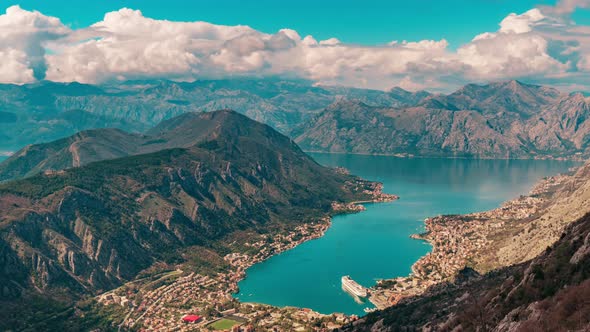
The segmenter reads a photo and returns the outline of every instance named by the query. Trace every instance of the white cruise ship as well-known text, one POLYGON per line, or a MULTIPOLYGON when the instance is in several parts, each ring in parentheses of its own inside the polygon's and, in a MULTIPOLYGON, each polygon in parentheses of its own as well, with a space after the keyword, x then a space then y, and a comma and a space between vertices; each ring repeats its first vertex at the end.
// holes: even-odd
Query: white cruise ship
POLYGON ((349 277, 351 276, 344 276, 341 278, 342 284, 342 289, 354 296, 361 298, 366 298, 368 294, 368 290, 364 287, 360 285, 356 282, 349 277))

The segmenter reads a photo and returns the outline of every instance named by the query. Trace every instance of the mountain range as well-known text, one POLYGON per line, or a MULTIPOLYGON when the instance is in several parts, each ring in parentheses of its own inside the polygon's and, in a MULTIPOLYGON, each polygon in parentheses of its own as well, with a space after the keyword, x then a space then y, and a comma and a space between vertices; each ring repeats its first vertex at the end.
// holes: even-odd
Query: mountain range
POLYGON ((588 120, 590 100, 579 93, 568 95, 551 88, 526 84, 515 81, 482 85, 470 84, 449 95, 431 95, 408 107, 393 107, 368 105, 356 100, 342 101, 332 104, 305 124, 291 132, 292 137, 304 150, 325 152, 449 157, 495 158, 571 158, 584 159, 590 155, 590 124, 588 120))
POLYGON ((388 91, 368 90, 349 88, 315 86, 307 81, 268 79, 233 79, 229 80, 207 80, 188 83, 159 80, 124 82, 118 84, 98 85, 46 82, 21 85, 1 84, 0 90, 0 152, 15 151, 26 145, 51 141, 69 136, 83 130, 109 127, 134 132, 144 132, 163 120, 188 112, 213 111, 221 109, 233 109, 256 120, 270 125, 281 132, 286 133, 335 101, 342 99, 357 99, 375 105, 399 106, 412 104, 429 94, 425 92, 413 93, 400 89, 388 91))
POLYGON ((32 321, 43 321, 47 310, 65 310, 72 301, 113 288, 135 278, 144 270, 157 271, 158 267, 190 262, 196 271, 223 269, 223 255, 261 234, 270 234, 327 215, 331 210, 331 203, 367 199, 375 184, 319 165, 304 153, 288 138, 266 125, 258 123, 233 111, 188 113, 164 122, 144 135, 130 134, 118 130, 100 129, 81 133, 59 141, 25 149, 9 163, 12 174, 31 174, 28 178, 0 183, 0 293, 3 299, 0 304, 3 319, 0 328, 23 328, 32 321), (51 165, 51 171, 35 173, 44 169, 44 165, 51 165))
POLYGON ((552 88, 512 81, 492 83, 485 85, 469 84, 448 95, 430 93, 423 91, 411 92, 398 88, 384 91, 314 85, 306 81, 270 79, 235 79, 190 82, 152 81, 137 81, 98 86, 73 83, 44 82, 26 85, 0 85, 0 99, 3 105, 0 111, 0 151, 15 151, 29 144, 42 143, 69 136, 83 130, 102 128, 116 128, 135 133, 143 133, 162 121, 184 113, 233 109, 292 137, 304 150, 325 152, 487 158, 584 158, 588 156, 589 100, 580 93, 566 94, 552 88))
MULTIPOLYGON (((200 273, 224 270, 223 256, 255 238, 269 236, 332 213, 333 204, 371 199, 378 185, 340 171, 321 167, 302 150, 353 153, 483 158, 587 158, 590 154, 589 100, 580 94, 564 94, 555 89, 513 81, 480 85, 470 84, 449 95, 410 92, 397 88, 387 91, 314 86, 305 81, 243 80, 184 82, 159 81, 133 82, 101 86, 44 82, 24 86, 0 85, 0 122, 2 150, 27 145, 0 164, 0 300, 1 329, 49 329, 48 320, 54 321, 64 312, 71 312, 73 303, 137 279, 182 265, 200 273), (212 109, 235 106, 238 111, 212 109)), ((582 216, 589 201, 590 165, 586 165, 561 185, 550 199, 544 197, 541 212, 493 229, 483 256, 473 256, 473 267, 487 266, 482 276, 467 268, 454 283, 446 284, 383 311, 376 312, 343 329, 347 331, 396 331, 402 329, 471 330, 482 326, 500 331, 552 329, 558 321, 577 329, 576 315, 587 316, 590 217, 582 216)))

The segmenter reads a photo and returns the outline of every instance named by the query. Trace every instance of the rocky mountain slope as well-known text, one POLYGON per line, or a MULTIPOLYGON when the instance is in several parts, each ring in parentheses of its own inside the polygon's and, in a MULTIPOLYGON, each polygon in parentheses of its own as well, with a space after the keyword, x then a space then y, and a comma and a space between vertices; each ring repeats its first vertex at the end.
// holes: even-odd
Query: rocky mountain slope
POLYGON ((213 111, 221 109, 233 109, 254 119, 267 124, 283 132, 287 132, 335 101, 344 98, 355 98, 374 105, 399 106, 413 104, 428 94, 424 92, 411 93, 401 89, 395 89, 389 92, 370 90, 313 86, 310 82, 272 79, 234 79, 181 83, 166 81, 138 81, 98 86, 75 83, 68 84, 44 82, 19 86, 5 84, 0 86, 0 151, 15 151, 26 145, 51 141, 68 136, 83 130, 109 127, 138 132, 148 129, 163 120, 188 112, 213 111))
POLYGON ((590 100, 579 94, 566 95, 550 88, 525 84, 515 81, 484 85, 468 85, 449 95, 427 96, 414 106, 398 108, 372 106, 356 101, 339 102, 332 105, 291 133, 293 138, 305 150, 315 151, 402 155, 491 158, 573 158, 582 159, 590 156, 590 122, 587 118, 590 100))
POLYGON ((590 125, 587 121, 588 100, 580 94, 567 95, 551 88, 526 84, 516 81, 493 83, 486 85, 470 84, 449 95, 433 95, 423 91, 412 93, 399 88, 383 91, 338 87, 313 86, 310 82, 273 79, 234 79, 195 82, 139 81, 99 86, 74 83, 65 84, 46 82, 20 86, 0 84, 0 153, 17 150, 28 144, 42 143, 66 137, 82 130, 110 127, 133 132, 143 132, 161 121, 188 112, 212 111, 225 108, 237 111, 293 137, 305 150, 381 154, 410 154, 432 156, 453 156, 487 158, 531 158, 588 156, 588 133, 590 125))
POLYGON ((373 292, 383 297, 392 307, 371 315, 344 330, 359 331, 388 331, 411 330, 442 331, 471 330, 500 331, 556 331, 577 330, 589 326, 590 303, 583 299, 590 289, 590 252, 588 248, 590 234, 590 163, 586 163, 574 172, 546 178, 537 184, 528 195, 523 195, 507 202, 497 209, 463 215, 437 216, 426 220, 426 232, 416 237, 431 242, 433 250, 413 265, 411 276, 381 282, 373 292))
POLYGON ((265 139, 241 122, 252 122, 244 116, 238 116, 234 111, 218 111, 220 112, 194 113, 190 112, 162 122, 144 134, 129 133, 116 129, 97 129, 80 132, 70 137, 47 143, 28 146, 17 152, 7 160, 0 164, 0 181, 25 177, 45 171, 53 171, 82 166, 92 162, 154 152, 165 149, 178 148, 188 148, 200 142, 216 140, 220 135, 225 135, 229 139, 236 137, 247 137, 251 135, 251 139, 265 139))
POLYGON ((345 202, 369 197, 376 184, 320 166, 298 148, 291 140, 271 128, 232 111, 218 112, 187 115, 166 122, 154 129, 159 138, 155 140, 114 130, 88 132, 50 144, 53 150, 36 149, 35 153, 52 161, 52 154, 67 150, 71 153, 63 158, 66 164, 78 158, 82 166, 38 175, 0 185, 0 292, 0 311, 4 312, 0 329, 17 326, 26 322, 19 312, 26 312, 41 319, 43 310, 60 308, 85 294, 94 294, 117 286, 160 264, 173 266, 189 260, 196 262, 195 269, 219 268, 220 255, 227 253, 229 244, 236 245, 252 238, 246 234, 268 234, 324 215, 330 211, 332 202, 345 202), (85 164, 91 154, 85 150, 100 151, 103 156, 113 157, 141 153, 136 155, 85 164), (70 142, 81 142, 73 154, 70 142))
POLYGON ((463 274, 466 278, 458 278, 455 283, 439 286, 432 289, 424 296, 407 299, 395 306, 380 312, 373 313, 350 326, 345 327, 342 331, 411 331, 415 330, 436 331, 585 331, 590 325, 590 303, 587 299, 590 294, 590 215, 585 215, 575 223, 569 225, 556 243, 548 247, 542 254, 528 262, 494 271, 481 277, 464 269, 463 274))

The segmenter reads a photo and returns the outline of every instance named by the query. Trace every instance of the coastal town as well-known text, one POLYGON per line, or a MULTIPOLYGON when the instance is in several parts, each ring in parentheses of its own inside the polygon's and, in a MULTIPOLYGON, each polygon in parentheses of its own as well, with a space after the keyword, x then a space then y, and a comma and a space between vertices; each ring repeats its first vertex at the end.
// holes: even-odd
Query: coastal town
MULTIPOLYGON (((305 224, 297 225, 290 233, 263 237, 245 244, 253 254, 236 252, 225 255, 224 260, 230 267, 227 272, 210 275, 204 275, 192 272, 186 273, 181 269, 167 272, 148 282, 131 282, 114 290, 102 294, 97 297, 99 303, 106 306, 115 306, 125 312, 125 317, 119 326, 119 330, 160 331, 208 331, 212 330, 237 332, 254 331, 330 331, 359 318, 353 315, 349 316, 341 313, 323 314, 304 308, 286 307, 282 308, 256 303, 242 303, 231 295, 238 292, 238 282, 246 277, 246 271, 250 266, 263 261, 272 256, 293 248, 301 243, 321 237, 331 225, 331 218, 327 216, 305 224)), ((373 198, 370 201, 380 202, 395 200, 397 196, 382 193, 382 185, 378 184, 373 189, 363 192, 373 198)), ((362 211, 363 207, 357 202, 332 204, 333 213, 350 213, 362 211)))
MULTIPOLYGON (((495 233, 502 231, 508 223, 517 220, 525 220, 532 217, 545 207, 555 190, 571 178, 571 175, 559 175, 545 178, 534 186, 528 194, 506 202, 499 208, 487 211, 458 216, 452 215, 429 218, 425 220, 425 233, 411 235, 414 239, 427 241, 432 247, 432 251, 421 258, 413 265, 409 276, 392 279, 381 280, 371 291, 370 301, 378 308, 382 309, 399 303, 403 299, 422 294, 431 287, 447 281, 452 281, 463 271, 468 267, 476 267, 484 272, 490 268, 483 264, 482 256, 487 256, 495 233)), ((477 273, 471 269, 470 273, 477 273)))
MULTIPOLYGON (((329 331, 354 321, 359 317, 336 313, 327 315, 309 309, 289 307, 280 308, 256 303, 242 303, 231 295, 238 292, 238 282, 246 277, 246 270, 251 266, 277 254, 293 248, 303 242, 321 237, 330 226, 330 217, 324 217, 310 223, 299 225, 289 233, 263 237, 246 244, 254 254, 236 252, 225 255, 224 259, 230 266, 229 271, 211 276, 194 273, 185 273, 180 270, 173 271, 150 283, 152 287, 134 287, 132 292, 126 286, 101 295, 97 299, 102 304, 119 306, 127 312, 121 328, 145 331, 192 331, 196 330, 249 331, 329 331)), ((544 179, 533 188, 530 193, 507 202, 497 209, 460 216, 441 216, 425 219, 425 233, 412 235, 414 239, 426 241, 432 245, 432 251, 421 258, 413 265, 409 276, 383 280, 368 290, 368 299, 378 310, 397 304, 407 298, 427 292, 430 287, 451 281, 467 267, 473 266, 475 257, 490 245, 489 235, 504 227, 504 223, 533 216, 546 205, 553 191, 568 179, 570 175, 559 175, 544 179)), ((332 207, 333 213, 352 213, 363 211, 362 202, 342 203, 333 202, 332 207)), ((373 198, 372 202, 392 201, 399 198, 395 195, 383 194, 381 184, 368 191, 373 198)))

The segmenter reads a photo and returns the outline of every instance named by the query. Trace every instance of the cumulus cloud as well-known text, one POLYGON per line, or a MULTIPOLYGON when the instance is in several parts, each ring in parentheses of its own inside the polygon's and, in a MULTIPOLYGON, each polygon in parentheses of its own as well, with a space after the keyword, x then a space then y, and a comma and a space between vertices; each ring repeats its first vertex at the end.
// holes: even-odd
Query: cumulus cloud
POLYGON ((459 48, 457 52, 461 62, 469 66, 466 76, 475 79, 499 79, 507 77, 522 77, 560 72, 566 70, 569 65, 549 55, 549 40, 534 31, 536 29, 548 24, 553 24, 551 18, 546 17, 539 9, 533 9, 519 15, 512 13, 500 22, 500 30, 494 33, 487 32, 476 36, 470 43, 459 48))
POLYGON ((526 33, 532 31, 533 27, 544 19, 546 18, 539 9, 535 8, 528 11, 521 15, 519 15, 512 13, 502 20, 500 24, 500 32, 507 33, 518 33, 516 34, 526 33))
POLYGON ((334 38, 318 42, 311 36, 301 37, 295 30, 283 29, 273 34, 262 33, 246 26, 224 26, 201 22, 174 22, 147 18, 138 10, 122 9, 116 12, 107 13, 103 20, 82 31, 77 31, 79 41, 72 37, 64 38, 64 42, 52 44, 53 52, 45 57, 48 63, 47 78, 56 81, 76 81, 88 83, 98 83, 110 80, 125 80, 141 78, 162 77, 178 80, 189 80, 240 75, 277 75, 306 78, 329 84, 341 84, 382 88, 390 88, 395 77, 406 74, 407 70, 420 71, 429 71, 445 62, 446 41, 428 41, 395 43, 378 47, 347 45, 334 38))
POLYGON ((26 11, 17 6, 8 7, 4 15, 0 15, 0 57, 2 61, 0 65, 0 81, 7 83, 24 83, 44 78, 46 67, 45 56, 46 52, 45 43, 67 35, 71 31, 62 24, 58 18, 46 16, 36 11, 26 11))
POLYGON ((444 89, 470 81, 482 81, 521 78, 542 82, 545 78, 566 80, 575 77, 575 84, 581 84, 590 70, 590 28, 577 25, 567 17, 577 7, 588 7, 590 0, 564 0, 552 7, 539 7, 520 14, 512 13, 499 22, 498 30, 479 34, 470 42, 453 51, 446 40, 394 41, 383 45, 371 46, 347 44, 335 38, 319 41, 312 36, 300 36, 297 31, 286 28, 271 34, 258 31, 246 26, 225 26, 202 22, 177 22, 147 18, 139 11, 126 8, 105 14, 103 20, 83 29, 72 30, 65 26, 56 18, 10 6, 0 20, 0 55, 4 61, 0 64, 0 82, 25 83, 44 78, 55 81, 75 81, 89 83, 146 78, 162 78, 190 81, 203 78, 221 78, 231 76, 279 76, 305 78, 321 83, 384 89, 397 85, 413 89, 427 88, 444 89))

